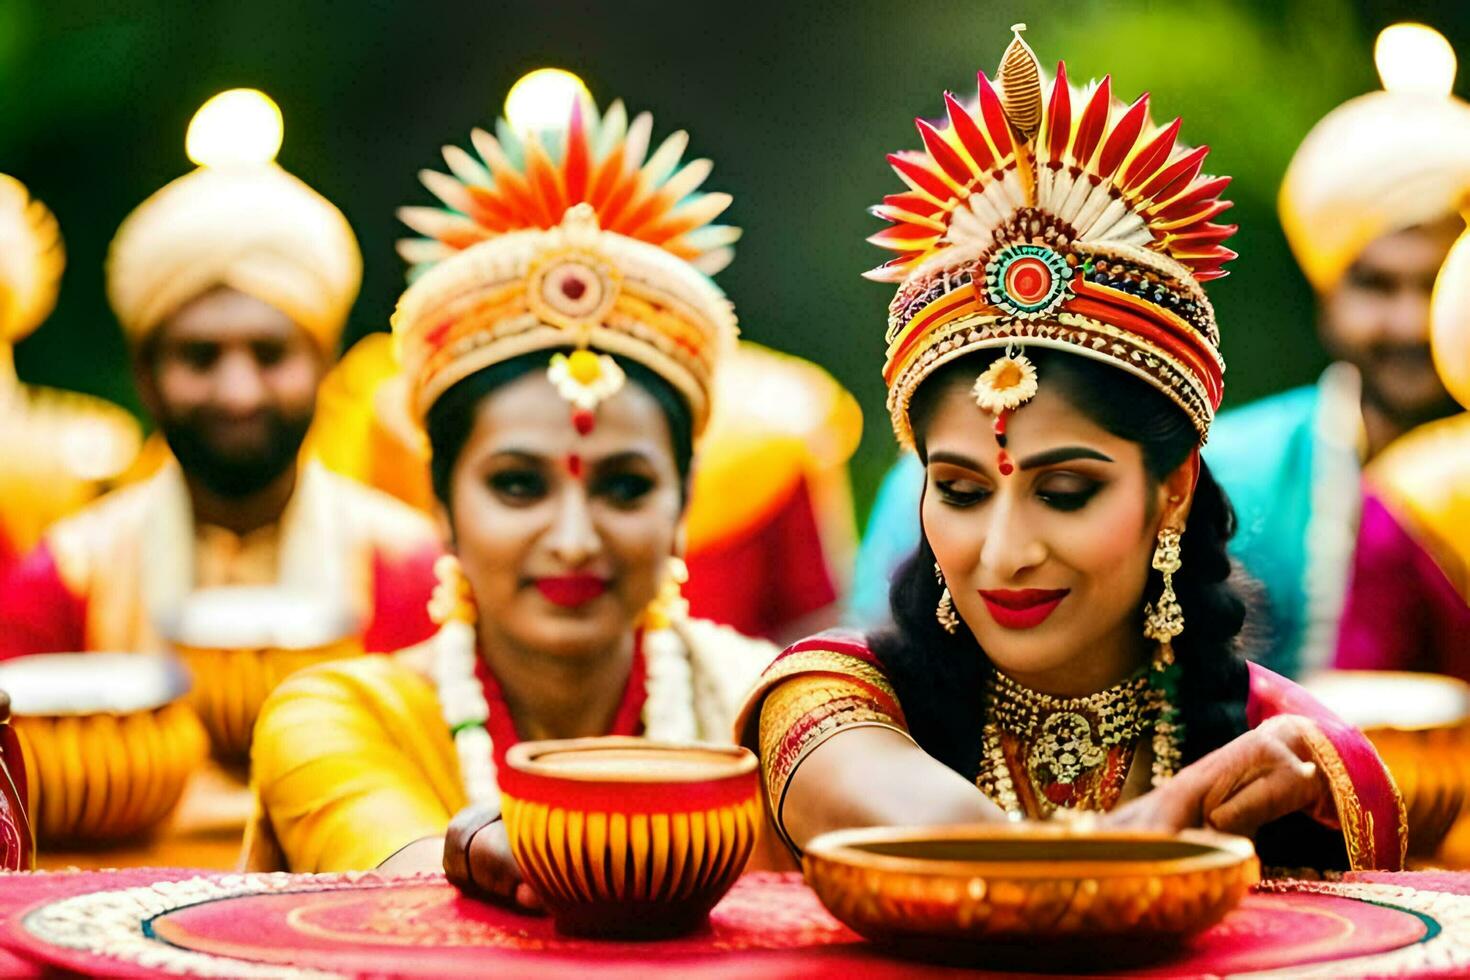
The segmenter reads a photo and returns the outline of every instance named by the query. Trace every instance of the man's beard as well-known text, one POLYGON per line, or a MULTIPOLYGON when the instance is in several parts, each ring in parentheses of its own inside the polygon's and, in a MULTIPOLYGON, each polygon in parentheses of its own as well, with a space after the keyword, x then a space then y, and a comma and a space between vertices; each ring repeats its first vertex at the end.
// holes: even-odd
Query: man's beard
POLYGON ((1365 363, 1359 365, 1365 401, 1376 406, 1395 426, 1405 431, 1456 413, 1460 408, 1442 385, 1436 373, 1428 344, 1381 342, 1363 352, 1365 363), (1405 363, 1412 369, 1407 386, 1403 374, 1405 363), (1396 361, 1398 365, 1396 378, 1392 368, 1396 361))
POLYGON ((262 491, 294 464, 312 420, 310 412, 295 418, 270 411, 265 418, 266 436, 261 445, 249 451, 224 451, 209 440, 206 426, 197 415, 161 420, 161 431, 185 473, 212 493, 227 499, 241 499, 262 491))

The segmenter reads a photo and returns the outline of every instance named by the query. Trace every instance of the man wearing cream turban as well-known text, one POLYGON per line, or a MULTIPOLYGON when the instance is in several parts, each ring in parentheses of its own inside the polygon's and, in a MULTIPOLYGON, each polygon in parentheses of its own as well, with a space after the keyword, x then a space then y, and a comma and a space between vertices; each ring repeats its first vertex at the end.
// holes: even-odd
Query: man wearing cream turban
POLYGON ((1331 112, 1310 131, 1288 167, 1278 201, 1282 224, 1292 250, 1319 299, 1319 334, 1334 362, 1315 385, 1282 393, 1222 416, 1204 453, 1236 508, 1239 528, 1231 550, 1263 587, 1269 631, 1261 657, 1271 668, 1291 675, 1329 666, 1380 667, 1386 660, 1423 663, 1464 609, 1453 602, 1440 619, 1409 615, 1423 625, 1395 636, 1371 641, 1348 622, 1402 620, 1405 603, 1421 611, 1421 597, 1454 593, 1442 566, 1429 558, 1438 545, 1405 532, 1401 514, 1360 489, 1363 465, 1406 431, 1456 411, 1434 368, 1429 347, 1430 295, 1436 274, 1465 223, 1458 212, 1470 185, 1470 106, 1450 94, 1455 54, 1443 38, 1424 25, 1400 24, 1381 33, 1375 54, 1386 89, 1354 98, 1331 112), (1391 594, 1373 585, 1386 580, 1398 583, 1391 594), (1398 543, 1391 549, 1374 547, 1387 539, 1398 543))
POLYGON ((108 296, 129 343, 139 390, 171 452, 156 472, 53 527, 38 548, 13 569, 0 595, 0 656, 62 650, 148 650, 163 646, 163 627, 186 595, 202 586, 273 585, 323 596, 357 617, 367 649, 394 649, 429 635, 426 608, 438 544, 431 521, 411 508, 303 459, 301 448, 314 415, 317 388, 330 366, 360 283, 361 258, 352 230, 335 206, 273 162, 280 140, 280 113, 263 93, 237 89, 208 102, 191 125, 187 149, 199 168, 160 189, 126 218, 111 245, 107 270, 108 296))
POLYGON ((42 324, 56 303, 65 256, 56 219, 18 180, 0 173, 0 462, 0 580, 19 557, 36 545, 46 526, 87 504, 131 463, 141 442, 137 424, 123 408, 87 395, 21 384, 14 369, 12 346, 42 324))
MULTIPOLYGON (((1371 508, 1396 515, 1396 522, 1377 535, 1362 534, 1354 562, 1355 593, 1368 598, 1345 609, 1340 644, 1344 665, 1374 669, 1429 670, 1470 680, 1470 529, 1470 412, 1464 412, 1420 426, 1396 440, 1366 466, 1365 529, 1371 508), (1407 564, 1432 561, 1445 575, 1404 576, 1400 570, 1407 564)), ((1435 364, 1448 391, 1470 409, 1470 235, 1467 231, 1453 247, 1438 276, 1431 305, 1431 343, 1435 364)))

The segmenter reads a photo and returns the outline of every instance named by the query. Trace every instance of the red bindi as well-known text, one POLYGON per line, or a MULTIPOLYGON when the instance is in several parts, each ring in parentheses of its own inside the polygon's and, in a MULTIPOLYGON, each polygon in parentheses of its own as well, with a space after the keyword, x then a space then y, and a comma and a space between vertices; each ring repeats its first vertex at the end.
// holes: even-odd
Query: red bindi
POLYGON ((594 430, 596 420, 593 412, 585 409, 575 409, 572 414, 572 422, 579 435, 587 436, 594 430))
POLYGON ((577 454, 572 454, 567 457, 567 470, 574 479, 580 479, 584 471, 584 466, 582 458, 577 454))
POLYGON ((1006 451, 1007 442, 1006 427, 1009 412, 1001 411, 996 416, 993 427, 995 437, 1000 450, 998 457, 998 468, 1001 476, 1010 476, 1014 471, 1014 467, 1006 451))

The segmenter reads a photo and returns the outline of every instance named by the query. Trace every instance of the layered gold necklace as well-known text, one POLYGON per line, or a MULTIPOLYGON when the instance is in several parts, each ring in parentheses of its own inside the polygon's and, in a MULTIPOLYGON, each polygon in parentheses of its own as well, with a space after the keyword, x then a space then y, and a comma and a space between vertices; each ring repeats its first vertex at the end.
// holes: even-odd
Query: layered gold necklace
POLYGON ((988 718, 983 730, 983 752, 977 786, 1014 818, 1047 819, 1060 809, 1107 811, 1117 804, 1144 733, 1153 730, 1153 782, 1157 784, 1172 775, 1179 759, 1175 725, 1161 719, 1171 717, 1162 692, 1150 685, 1147 668, 1106 690, 1081 698, 1059 698, 1029 689, 995 670, 987 683, 988 718))

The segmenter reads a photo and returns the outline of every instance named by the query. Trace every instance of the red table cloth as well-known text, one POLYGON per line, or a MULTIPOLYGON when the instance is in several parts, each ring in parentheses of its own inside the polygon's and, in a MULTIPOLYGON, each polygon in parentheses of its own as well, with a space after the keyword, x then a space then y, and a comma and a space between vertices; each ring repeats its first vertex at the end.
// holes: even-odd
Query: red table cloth
MULTIPOLYGON (((744 877, 713 913, 709 927, 693 936, 657 942, 622 943, 562 937, 545 918, 526 917, 464 899, 437 875, 401 877, 358 875, 201 875, 190 870, 143 870, 0 876, 0 976, 51 968, 130 976, 205 974, 237 976, 508 976, 582 979, 593 968, 600 977, 822 977, 886 978, 959 975, 958 970, 896 959, 862 940, 830 917, 797 875, 754 874, 744 877)), ((1470 972, 1470 873, 1353 874, 1334 882, 1269 881, 1221 923, 1154 964, 1121 972, 1096 964, 1110 975, 1215 977, 1271 969, 1290 969, 1293 976, 1462 976, 1470 972)))

